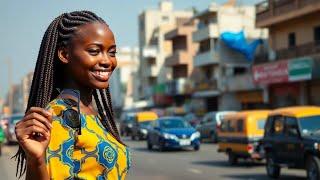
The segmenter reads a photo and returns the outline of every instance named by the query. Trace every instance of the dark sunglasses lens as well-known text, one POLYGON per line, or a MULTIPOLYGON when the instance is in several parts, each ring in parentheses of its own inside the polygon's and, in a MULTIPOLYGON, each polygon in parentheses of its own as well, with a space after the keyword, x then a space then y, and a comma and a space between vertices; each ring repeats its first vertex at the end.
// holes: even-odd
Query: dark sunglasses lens
POLYGON ((63 118, 65 122, 69 127, 74 128, 79 128, 80 124, 80 122, 79 115, 77 111, 73 109, 68 109, 63 112, 63 118))

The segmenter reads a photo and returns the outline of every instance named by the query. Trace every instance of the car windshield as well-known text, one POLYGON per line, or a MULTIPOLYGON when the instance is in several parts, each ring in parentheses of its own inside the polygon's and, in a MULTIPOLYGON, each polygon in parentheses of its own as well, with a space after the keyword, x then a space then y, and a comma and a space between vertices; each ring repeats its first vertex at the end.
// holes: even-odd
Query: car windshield
POLYGON ((145 122, 140 122, 140 127, 144 128, 148 128, 146 127, 150 126, 152 121, 143 121, 145 122))
POLYGON ((166 120, 161 120, 160 123, 160 127, 165 128, 188 128, 192 126, 188 125, 190 124, 186 122, 181 119, 164 119, 166 120))
POLYGON ((304 117, 299 119, 302 135, 320 135, 320 116, 310 116, 308 117, 304 117))

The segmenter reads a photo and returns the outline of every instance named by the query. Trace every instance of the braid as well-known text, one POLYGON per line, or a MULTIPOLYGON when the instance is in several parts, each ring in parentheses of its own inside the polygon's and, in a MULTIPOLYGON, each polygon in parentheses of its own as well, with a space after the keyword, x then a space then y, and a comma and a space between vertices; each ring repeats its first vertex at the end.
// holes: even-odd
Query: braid
MULTIPOLYGON (((42 39, 37 59, 30 91, 26 113, 33 106, 45 108, 48 103, 58 95, 58 92, 54 91, 57 88, 62 88, 62 83, 61 81, 63 73, 62 64, 58 59, 57 55, 57 51, 59 47, 67 45, 78 26, 94 22, 100 22, 106 24, 104 20, 93 13, 89 11, 76 11, 69 13, 65 13, 54 19, 47 29, 42 39)), ((17 153, 13 157, 17 162, 17 168, 16 175, 20 178, 26 171, 26 155, 20 145, 17 153)), ((121 143, 117 130, 114 126, 113 115, 108 115, 111 123, 107 127, 115 138, 121 143)), ((106 118, 103 113, 101 104, 97 98, 97 105, 99 108, 99 113, 105 120, 106 118)))
POLYGON ((101 90, 99 90, 100 94, 101 99, 102 97, 102 101, 104 108, 104 110, 103 110, 100 100, 98 96, 98 92, 96 91, 93 92, 94 97, 96 102, 99 114, 101 116, 100 120, 101 122, 104 126, 113 136, 116 140, 124 145, 125 145, 122 140, 121 141, 116 125, 115 127, 115 122, 112 115, 110 113, 109 108, 106 103, 108 103, 107 102, 103 94, 103 91, 101 90), (105 110, 106 113, 108 117, 107 118, 104 112, 104 111, 105 110))

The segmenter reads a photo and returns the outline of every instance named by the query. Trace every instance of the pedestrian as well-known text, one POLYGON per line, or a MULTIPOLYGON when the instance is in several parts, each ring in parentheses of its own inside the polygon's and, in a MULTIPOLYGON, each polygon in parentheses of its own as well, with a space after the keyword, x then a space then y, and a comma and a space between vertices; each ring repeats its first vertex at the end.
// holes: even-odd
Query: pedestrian
POLYGON ((70 13, 64 13, 53 20, 47 29, 42 40, 35 69, 26 112, 24 118, 16 124, 15 131, 19 144, 19 149, 15 157, 17 161, 17 176, 22 177, 26 172, 26 179, 121 179, 125 178, 131 163, 129 150, 121 140, 114 119, 109 88, 109 79, 117 64, 115 39, 113 33, 103 19, 89 11, 75 11, 70 13))

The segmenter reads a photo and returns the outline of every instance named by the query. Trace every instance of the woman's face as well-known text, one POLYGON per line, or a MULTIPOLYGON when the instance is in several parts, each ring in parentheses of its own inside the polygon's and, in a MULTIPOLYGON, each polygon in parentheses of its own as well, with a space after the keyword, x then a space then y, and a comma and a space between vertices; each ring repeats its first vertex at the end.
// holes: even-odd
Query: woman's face
POLYGON ((66 70, 67 75, 69 75, 69 79, 75 88, 82 88, 103 89, 107 88, 109 84, 108 81, 113 71, 117 67, 116 52, 116 48, 114 36, 112 32, 106 24, 96 22, 83 25, 78 27, 70 41, 69 45, 65 48, 63 57, 66 57, 62 61, 67 65, 66 70))

